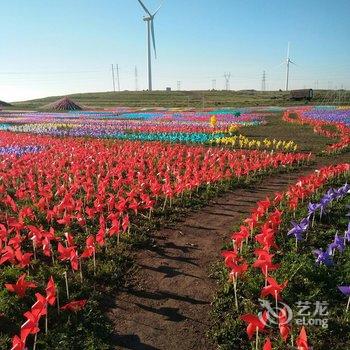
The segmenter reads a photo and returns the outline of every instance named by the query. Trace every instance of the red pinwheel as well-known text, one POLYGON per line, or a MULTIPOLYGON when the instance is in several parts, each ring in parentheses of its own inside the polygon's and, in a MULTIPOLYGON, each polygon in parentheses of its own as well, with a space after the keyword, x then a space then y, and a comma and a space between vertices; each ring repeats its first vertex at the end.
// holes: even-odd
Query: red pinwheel
POLYGON ((60 254, 59 258, 61 261, 70 260, 72 269, 74 270, 78 270, 78 256, 76 251, 74 247, 69 247, 65 248, 61 243, 58 243, 58 253, 60 254))
POLYGON ((60 308, 61 310, 66 311, 77 312, 82 310, 85 306, 87 302, 87 300, 76 300, 78 301, 73 301, 66 304, 60 308))
POLYGON ((240 231, 232 233, 231 239, 233 240, 233 244, 236 249, 241 248, 242 248, 242 245, 243 241, 249 238, 249 231, 247 227, 245 226, 240 226, 240 231))
POLYGON ((275 279, 271 277, 267 277, 267 282, 270 284, 262 288, 261 295, 261 297, 267 297, 265 296, 270 295, 274 298, 278 300, 281 300, 281 296, 280 295, 283 290, 287 285, 288 282, 286 281, 282 284, 278 284, 275 279))
POLYGON ((267 338, 265 344, 264 342, 263 350, 272 350, 272 346, 271 342, 269 338, 267 338))
POLYGON ((307 337, 306 331, 304 326, 303 326, 298 337, 297 336, 296 341, 297 349, 300 350, 307 350, 309 349, 307 337))
POLYGON ((2 255, 0 259, 0 265, 8 261, 12 264, 14 264, 16 260, 15 259, 15 252, 13 248, 8 245, 1 251, 2 255))
POLYGON ((95 244, 95 238, 93 235, 89 235, 86 240, 86 247, 84 251, 81 255, 81 258, 88 258, 94 255, 95 251, 96 251, 95 244))
POLYGON ((126 232, 130 226, 129 216, 127 215, 125 215, 122 221, 122 226, 123 232, 126 232))
POLYGON ((30 265, 31 257, 34 255, 31 253, 22 253, 21 249, 17 249, 15 252, 15 256, 18 262, 20 267, 24 268, 30 265))
POLYGON ((258 259, 253 263, 253 267, 260 268, 262 273, 264 274, 265 278, 267 278, 268 271, 275 270, 280 266, 277 264, 273 264, 272 261, 274 254, 269 254, 267 251, 263 250, 259 250, 259 252, 258 259))
POLYGON ((52 306, 53 305, 55 304, 56 300, 56 288, 53 277, 51 276, 48 282, 46 289, 45 288, 46 294, 46 299, 48 304, 52 306))
POLYGON ((267 317, 267 313, 265 310, 261 318, 258 317, 252 314, 246 314, 241 316, 240 319, 247 323, 248 323, 247 329, 246 331, 249 339, 251 339, 255 333, 257 333, 260 331, 264 331, 266 325, 267 317))
POLYGON ((37 287, 37 286, 35 283, 31 282, 25 282, 26 274, 22 274, 18 279, 16 283, 14 284, 5 284, 5 288, 9 291, 15 293, 20 297, 24 297, 27 289, 31 288, 33 289, 37 287))
POLYGON ((278 317, 279 323, 279 328, 280 334, 283 340, 286 342, 288 337, 289 337, 290 331, 290 327, 288 324, 288 316, 286 308, 283 308, 279 313, 278 317))
POLYGON ((24 350, 26 349, 25 342, 26 341, 22 341, 21 338, 16 335, 15 335, 12 340, 12 345, 11 350, 24 350))

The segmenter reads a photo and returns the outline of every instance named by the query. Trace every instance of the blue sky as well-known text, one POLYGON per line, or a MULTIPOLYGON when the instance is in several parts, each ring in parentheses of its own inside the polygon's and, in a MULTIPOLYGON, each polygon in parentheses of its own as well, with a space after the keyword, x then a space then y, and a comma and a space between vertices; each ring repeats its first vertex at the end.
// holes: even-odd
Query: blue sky
MULTIPOLYGON (((284 88, 284 67, 279 65, 286 56, 287 41, 291 41, 291 59, 298 64, 291 68, 291 88, 316 87, 316 80, 319 88, 338 87, 350 88, 350 0, 340 0, 166 0, 155 20, 158 59, 153 63, 155 89, 164 89, 167 85, 176 90, 177 81, 181 81, 181 89, 210 89, 215 78, 217 90, 224 88, 224 72, 231 72, 231 89, 260 89, 262 72, 266 71, 268 89, 284 88)), ((134 70, 137 65, 139 90, 147 88, 146 55, 146 27, 142 19, 144 13, 136 0, 3 0, 1 5, 0 26, 0 100, 10 101, 80 92, 112 91, 111 64, 119 64, 121 89, 135 90, 134 70)), ((143 0, 150 9, 156 9, 162 0, 143 0)))

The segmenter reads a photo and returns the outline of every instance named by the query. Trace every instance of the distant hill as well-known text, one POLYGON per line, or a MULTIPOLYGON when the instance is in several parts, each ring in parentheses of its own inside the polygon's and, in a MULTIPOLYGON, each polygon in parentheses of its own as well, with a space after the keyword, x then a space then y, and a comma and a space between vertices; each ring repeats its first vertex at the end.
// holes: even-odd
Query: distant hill
MULTIPOLYGON (((134 91, 110 92, 86 93, 68 95, 68 97, 79 105, 87 108, 96 109, 123 107, 164 107, 168 108, 173 107, 189 107, 194 108, 213 107, 223 108, 224 107, 243 107, 266 106, 276 106, 299 105, 305 103, 302 101, 291 101, 289 92, 275 91, 262 92, 253 90, 231 91, 216 91, 155 91, 151 92, 145 91, 132 92, 134 91)), ((45 98, 13 103, 14 107, 18 109, 27 109, 38 110, 44 106, 54 102, 63 96, 53 96, 45 98)), ((316 90, 315 97, 309 104, 323 104, 329 97, 330 92, 326 90, 316 90)), ((350 105, 350 92, 347 91, 343 93, 342 103, 350 105)), ((332 99, 329 99, 331 105, 332 99)))
POLYGON ((0 101, 0 107, 8 107, 13 106, 11 104, 3 101, 0 101))

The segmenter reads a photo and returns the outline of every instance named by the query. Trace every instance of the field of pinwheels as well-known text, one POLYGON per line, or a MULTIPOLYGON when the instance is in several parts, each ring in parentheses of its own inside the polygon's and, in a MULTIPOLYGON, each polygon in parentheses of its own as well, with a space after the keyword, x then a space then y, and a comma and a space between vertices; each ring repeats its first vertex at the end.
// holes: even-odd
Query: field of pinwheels
MULTIPOLYGON (((133 276, 143 272, 135 272, 135 253, 158 245, 152 241, 153 232, 168 223, 177 223, 177 214, 185 208, 199 207, 228 190, 253 184, 267 175, 290 172, 318 161, 304 137, 318 140, 317 148, 325 160, 329 155, 347 151, 350 143, 347 111, 308 109, 285 110, 283 116, 275 114, 283 133, 277 127, 275 134, 264 130, 269 127, 270 114, 264 111, 244 110, 220 110, 209 112, 125 112, 26 113, 0 112, 0 348, 17 350, 32 349, 113 349, 111 321, 107 317, 108 300, 132 282, 133 276), (288 130, 289 126, 303 130, 296 140, 288 130)), ((259 348, 271 341, 276 349, 285 349, 285 341, 294 346, 305 341, 305 331, 316 348, 332 334, 332 345, 341 340, 341 333, 347 331, 347 301, 349 280, 347 243, 350 238, 347 225, 349 164, 344 163, 323 168, 285 190, 257 203, 257 208, 226 245, 224 266, 219 268, 220 290, 214 305, 213 323, 212 336, 221 347, 227 349, 259 348), (329 301, 329 329, 300 328, 283 321, 286 311, 281 308, 276 325, 268 326, 258 318, 260 294, 278 306, 281 297, 291 309, 298 300, 329 301), (248 337, 244 333, 244 321, 249 324, 248 337)))

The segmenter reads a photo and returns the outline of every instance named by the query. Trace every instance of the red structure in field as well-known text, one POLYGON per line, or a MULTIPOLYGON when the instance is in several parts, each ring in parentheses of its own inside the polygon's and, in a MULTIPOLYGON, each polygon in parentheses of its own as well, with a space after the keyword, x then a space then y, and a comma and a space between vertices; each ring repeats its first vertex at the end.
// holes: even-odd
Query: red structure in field
POLYGON ((51 111, 78 111, 82 110, 82 107, 81 107, 67 97, 63 97, 65 98, 59 99, 59 100, 47 105, 43 107, 43 109, 51 111))

